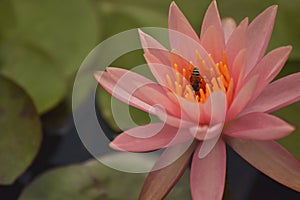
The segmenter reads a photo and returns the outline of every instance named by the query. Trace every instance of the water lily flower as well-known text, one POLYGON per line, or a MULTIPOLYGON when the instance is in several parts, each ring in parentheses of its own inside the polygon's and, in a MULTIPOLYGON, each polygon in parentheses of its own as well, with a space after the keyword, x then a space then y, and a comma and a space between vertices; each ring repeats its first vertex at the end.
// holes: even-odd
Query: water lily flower
POLYGON ((190 186, 193 199, 222 199, 225 181, 226 163, 226 143, 230 146, 242 157, 252 165, 265 174, 282 184, 300 192, 300 162, 275 140, 284 137, 293 132, 294 127, 270 113, 300 99, 300 73, 296 73, 271 82, 283 67, 291 50, 291 46, 279 47, 265 54, 276 16, 277 6, 271 6, 261 13, 250 24, 247 17, 237 25, 233 19, 220 19, 216 2, 213 0, 209 6, 204 17, 199 38, 175 3, 171 3, 169 14, 169 39, 171 50, 167 49, 146 33, 139 31, 140 38, 144 51, 145 58, 157 82, 151 80, 134 72, 119 68, 109 67, 104 71, 95 72, 95 77, 100 84, 115 97, 137 108, 158 116, 162 121, 132 128, 123 132, 112 141, 110 146, 115 149, 133 152, 143 152, 166 148, 147 178, 140 195, 139 199, 161 199, 165 197, 183 173, 192 157, 190 176, 190 186), (171 155, 188 142, 188 146, 173 162, 162 168, 158 167, 171 155))

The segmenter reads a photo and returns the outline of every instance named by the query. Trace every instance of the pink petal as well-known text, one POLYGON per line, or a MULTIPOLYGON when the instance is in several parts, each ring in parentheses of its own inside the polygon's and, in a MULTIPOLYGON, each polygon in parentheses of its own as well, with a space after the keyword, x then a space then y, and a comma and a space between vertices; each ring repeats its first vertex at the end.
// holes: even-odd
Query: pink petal
POLYGON ((175 102, 170 100, 166 93, 166 89, 156 83, 140 75, 130 71, 119 68, 107 68, 107 72, 99 72, 94 74, 98 82, 110 93, 117 98, 126 103, 130 105, 134 106, 147 112, 150 112, 154 109, 151 107, 160 105, 162 107, 166 110, 168 114, 171 114, 175 116, 180 116, 180 110, 175 102))
POLYGON ((288 56, 291 51, 292 47, 291 46, 287 46, 285 47, 281 47, 274 50, 270 52, 265 56, 262 59, 252 70, 249 74, 248 74, 246 79, 248 79, 253 76, 257 74, 259 75, 259 79, 257 85, 257 87, 255 91, 254 98, 258 96, 265 87, 267 85, 274 79, 281 70, 288 58, 288 56))
POLYGON ((281 108, 287 105, 291 104, 300 100, 300 72, 298 73, 292 74, 283 78, 280 79, 272 83, 266 87, 253 103, 252 103, 244 110, 242 114, 244 114, 252 112, 272 112, 281 108))
POLYGON ((255 18, 249 26, 247 33, 247 47, 249 54, 247 67, 246 72, 246 74, 248 74, 256 64, 263 56, 264 54, 270 39, 273 28, 277 10, 277 6, 272 6, 268 8, 255 18))
POLYGON ((177 50, 181 53, 186 52, 187 49, 183 48, 186 46, 185 40, 181 39, 178 38, 177 34, 175 34, 175 31, 181 33, 187 37, 188 37, 196 42, 200 41, 197 35, 192 27, 186 18, 177 6, 175 2, 172 2, 170 6, 169 13, 169 20, 168 25, 169 23, 169 29, 174 30, 169 32, 169 36, 170 44, 171 48, 177 50))
POLYGON ((171 66, 170 58, 170 54, 169 51, 153 38, 147 34, 139 30, 139 34, 141 42, 143 48, 145 53, 144 56, 149 66, 152 73, 158 82, 159 83, 165 86, 169 85, 168 84, 166 80, 166 74, 173 74, 171 66))
POLYGON ((129 92, 118 86, 115 80, 113 80, 107 72, 102 72, 98 71, 94 73, 95 79, 101 84, 103 88, 109 92, 109 93, 114 95, 117 98, 125 103, 129 104, 142 110, 148 112, 150 112, 152 108, 152 106, 147 104, 141 100, 135 97, 132 97, 132 96, 129 92))
POLYGON ((209 128, 201 147, 198 157, 201 159, 207 156, 213 149, 217 143, 220 138, 224 125, 224 123, 221 123, 214 125, 209 128))
POLYGON ((202 110, 201 115, 201 123, 205 123, 208 124, 213 125, 217 124, 222 123, 225 121, 225 117, 227 110, 227 103, 226 94, 222 91, 216 91, 212 93, 211 93, 209 97, 206 99, 205 103, 201 105, 200 109, 202 110))
MULTIPOLYGON (((220 123, 218 124, 213 125, 207 126, 209 125, 203 125, 193 126, 189 128, 190 133, 198 140, 202 141, 203 140, 208 141, 206 140, 218 139, 221 134, 223 127, 224 123, 220 123)), ((208 147, 206 148, 202 148, 206 150, 205 154, 210 152, 206 152, 211 150, 212 149, 208 147)), ((211 146, 211 143, 208 145, 211 146)))
MULTIPOLYGON (((247 18, 243 20, 239 25, 233 32, 228 40, 227 44, 226 45, 226 51, 228 60, 228 64, 229 68, 230 69, 239 52, 246 47, 247 34, 248 22, 248 18, 247 18)), ((233 71, 232 69, 231 71, 233 71)))
POLYGON ((192 27, 189 22, 181 11, 178 7, 174 1, 173 1, 170 6, 169 13, 169 21, 168 19, 169 29, 171 29, 180 32, 190 37, 196 41, 199 39, 197 35, 192 27))
POLYGON ((181 117, 176 117, 171 115, 167 113, 165 109, 160 107, 161 106, 153 106, 150 112, 151 113, 159 117, 160 120, 165 123, 171 126, 179 128, 187 128, 195 125, 194 124, 194 123, 185 120, 181 117))
POLYGON ((194 154, 192 164, 190 176, 190 184, 192 196, 193 199, 211 199, 215 200, 222 199, 225 182, 226 164, 226 149, 225 143, 220 139, 214 148, 205 158, 199 159, 198 155, 201 147, 201 145, 198 146, 194 154))
MULTIPOLYGON (((151 51, 151 49, 161 50, 168 51, 168 50, 157 41, 149 35, 145 33, 140 29, 138 29, 138 31, 140 38, 142 46, 145 52, 145 53, 151 51)), ((159 55, 160 54, 156 55, 159 56, 159 55)))
POLYGON ((234 19, 232 18, 226 18, 222 19, 222 24, 224 32, 225 42, 227 43, 228 40, 232 33, 236 28, 236 23, 234 19))
MULTIPOLYGON (((203 126, 201 127, 200 125, 200 130, 195 129, 194 127, 190 128, 191 132, 194 136, 196 138, 199 140, 204 140, 203 144, 202 142, 202 147, 199 154, 200 158, 202 158, 206 156, 213 148, 217 142, 221 134, 225 120, 227 108, 227 101, 225 93, 221 91, 217 91, 212 93, 203 105, 201 116, 203 114, 207 116, 209 121, 207 123, 208 125, 206 131, 203 126), (196 131, 193 131, 194 128, 196 131)), ((205 119, 204 121, 200 121, 200 123, 205 123, 205 119)))
POLYGON ((187 61, 190 61, 194 63, 194 64, 197 63, 196 55, 196 51, 198 53, 209 67, 211 66, 210 61, 210 57, 209 59, 208 54, 205 49, 200 45, 198 36, 197 35, 188 21, 183 14, 179 9, 175 3, 176 2, 172 2, 170 7, 169 16, 169 40, 172 51, 173 50, 184 57, 187 61))
POLYGON ((110 143, 110 147, 117 150, 133 152, 142 152, 155 150, 167 147, 176 144, 181 143, 190 139, 191 139, 188 132, 181 131, 176 128, 167 125, 162 123, 153 123, 145 125, 136 127, 128 130, 124 132, 119 135, 110 143))
MULTIPOLYGON (((175 100, 171 100, 167 94, 166 91, 170 93, 172 92, 167 89, 168 88, 163 88, 162 86, 155 83, 151 83, 143 85, 133 91, 131 93, 133 97, 136 97, 140 99, 144 102, 152 106, 163 108, 166 112, 168 114, 172 115, 176 117, 180 117, 181 116, 181 112, 180 108, 178 104, 175 100)), ((124 83, 129 82, 129 79, 128 81, 124 81, 124 83)))
POLYGON ((227 116, 227 121, 231 120, 232 119, 244 109, 248 104, 251 99, 255 89, 258 78, 257 76, 254 76, 247 82, 235 96, 231 105, 230 106, 226 118, 227 116))
MULTIPOLYGON (((148 53, 144 54, 144 56, 149 66, 152 73, 160 84, 171 89, 171 90, 175 91, 175 87, 174 84, 176 80, 174 66, 174 64, 176 64, 178 69, 179 74, 179 78, 180 80, 187 79, 181 75, 184 68, 188 75, 189 73, 190 63, 181 56, 173 52, 162 51, 156 50, 151 50, 152 54, 148 53), (167 80, 167 75, 168 75, 172 82, 173 86, 170 86, 167 80), (155 56, 158 54, 165 59, 161 60, 157 57, 155 56)), ((183 82, 179 82, 180 84, 183 82)))
POLYGON ((284 121, 279 118, 269 114, 263 113, 252 113, 245 115, 236 119, 229 123, 224 130, 225 134, 232 137, 236 137, 244 139, 263 140, 272 140, 281 138, 286 136, 294 131, 294 127, 293 127, 284 121))
POLYGON ((177 154, 178 148, 181 148, 181 146, 168 148, 166 150, 161 157, 157 162, 153 168, 157 170, 152 170, 148 175, 145 181, 138 200, 148 200, 152 199, 154 200, 163 199, 177 182, 184 172, 189 162, 191 156, 198 142, 194 141, 189 147, 178 159, 174 159, 174 162, 163 168, 157 167, 157 165, 161 165, 161 163, 166 163, 169 155, 177 154))
POLYGON ((200 43, 204 47, 207 52, 211 54, 215 62, 217 62, 220 60, 221 60, 225 47, 224 39, 224 35, 220 35, 223 33, 218 32, 218 31, 215 26, 210 26, 210 28, 209 26, 203 35, 202 35, 200 43))
POLYGON ((233 83, 235 86, 235 93, 238 93, 243 85, 244 81, 245 83, 244 77, 245 67, 247 60, 247 50, 245 49, 243 49, 239 51, 235 58, 231 68, 230 67, 231 75, 231 76, 234 82, 233 83))
POLYGON ((221 39, 223 42, 224 45, 225 43, 224 34, 222 25, 220 17, 218 10, 216 1, 214 0, 213 0, 211 4, 209 6, 205 14, 202 25, 201 30, 200 38, 201 40, 203 36, 207 30, 210 26, 214 26, 221 37, 221 39))
POLYGON ((262 141, 248 140, 238 139, 226 137, 226 142, 241 156, 252 165, 259 170, 273 179, 284 185, 293 189, 300 192, 300 162, 291 154, 287 150, 277 143, 273 141, 262 141))

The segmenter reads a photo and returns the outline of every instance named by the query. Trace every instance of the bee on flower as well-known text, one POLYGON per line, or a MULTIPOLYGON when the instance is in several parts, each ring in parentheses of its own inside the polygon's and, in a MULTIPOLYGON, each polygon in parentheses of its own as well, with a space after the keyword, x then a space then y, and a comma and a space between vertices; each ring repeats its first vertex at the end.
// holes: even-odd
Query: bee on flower
POLYGON ((226 162, 226 143, 230 146, 243 158, 259 170, 280 183, 300 192, 300 162, 291 154, 274 140, 287 136, 293 131, 294 127, 270 113, 292 103, 300 100, 300 73, 296 73, 275 81, 271 82, 280 71, 284 65, 292 48, 287 46, 277 48, 264 55, 273 29, 277 6, 271 6, 261 13, 250 24, 247 17, 237 25, 232 19, 220 19, 216 1, 213 0, 207 10, 203 20, 200 36, 197 35, 188 21, 175 3, 171 3, 169 15, 169 40, 172 51, 167 49, 149 35, 140 30, 139 35, 144 52, 144 56, 157 82, 148 79, 136 73, 118 68, 108 67, 106 71, 95 72, 95 78, 106 90, 125 102, 142 110, 158 116, 163 122, 149 124, 124 131, 111 142, 110 146, 115 149, 133 152, 143 152, 166 148, 165 152, 158 161, 156 165, 160 165, 168 155, 182 147, 182 143, 190 141, 189 145, 181 155, 167 166, 150 172, 145 182, 139 198, 144 199, 163 199, 182 175, 192 157, 190 177, 190 186, 193 199, 222 199, 225 182, 226 162), (123 95, 133 88, 137 88, 132 95, 123 95), (121 92, 117 94, 112 91, 117 85, 121 92), (127 82, 119 79, 123 76, 127 76, 127 82), (139 132, 144 137, 133 137, 139 132), (164 112, 160 109, 156 105, 163 107, 164 112), (164 180, 161 184, 162 176, 164 180))

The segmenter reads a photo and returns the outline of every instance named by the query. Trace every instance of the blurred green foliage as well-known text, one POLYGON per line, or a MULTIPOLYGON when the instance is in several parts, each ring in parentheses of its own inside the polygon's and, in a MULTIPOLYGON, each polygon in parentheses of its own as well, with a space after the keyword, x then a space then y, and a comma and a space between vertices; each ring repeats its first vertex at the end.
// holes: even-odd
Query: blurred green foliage
MULTIPOLYGON (((2 128, 0 138, 0 184, 8 184, 12 182, 27 168, 39 148, 41 138, 39 117, 55 108, 61 101, 67 101, 69 109, 71 105, 68 100, 71 96, 73 81, 77 71, 85 57, 98 43, 117 33, 133 28, 144 27, 167 27, 168 17, 168 11, 171 0, 155 0, 149 1, 141 0, 33 0, 0 0, 0 124, 2 128), (31 111, 31 119, 19 115, 24 106, 31 111), (10 93, 15 93, 19 99, 12 97, 10 93), (13 152, 10 146, 18 146, 13 152)), ((268 1, 254 0, 218 0, 219 9, 222 17, 232 17, 239 22, 248 15, 251 20, 268 6, 275 4, 279 5, 278 14, 269 49, 284 45, 291 44, 293 48, 289 62, 279 76, 300 71, 300 20, 297 20, 300 1, 286 0, 272 0, 268 1)), ((52 171, 36 180, 23 194, 22 199, 37 199, 34 193, 46 187, 50 188, 47 194, 55 195, 56 191, 69 195, 79 188, 85 190, 86 183, 92 184, 86 176, 80 185, 72 185, 80 179, 80 174, 85 174, 86 164, 82 166, 72 166, 52 171), (59 188, 62 183, 65 188, 59 188), (61 184, 57 184, 56 178, 61 184)), ((300 109, 300 104, 296 103, 275 113, 297 127, 296 131, 290 136, 279 141, 300 160, 300 117, 298 113, 300 109)), ((203 16, 211 0, 196 0, 192 1, 179 0, 175 1, 199 34, 203 16)), ((99 87, 98 102, 104 117, 117 132, 119 130, 112 117, 110 105, 110 96, 99 87)), ((112 65, 125 68, 131 68, 144 63, 142 51, 135 51, 116 60, 112 65)), ((149 123, 149 115, 137 109, 130 108, 131 115, 137 124, 149 123)), ((97 189, 97 183, 94 189, 87 188, 89 195, 101 195, 97 189)), ((120 103, 120 114, 122 114, 122 106, 126 107, 120 103)))
POLYGON ((0 125, 1 129, 0 140, 0 184, 10 184, 14 182, 16 178, 20 176, 31 163, 36 155, 41 143, 41 123, 36 109, 30 97, 25 92, 25 91, 13 82, 5 78, 0 75, 0 125))
MULTIPOLYGON (((145 173, 135 174, 117 171, 106 166, 96 160, 92 160, 79 165, 74 165, 55 169, 45 173, 36 179, 32 184, 28 186, 18 200, 62 200, 60 199, 69 200, 87 200, 91 199, 112 200, 128 200, 137 199, 146 175, 145 173)), ((187 171, 181 179, 168 195, 166 199, 174 200, 191 199, 188 186, 189 182, 189 174, 187 171)), ((110 161, 115 162, 119 157, 110 156, 110 161)), ((141 166, 145 165, 144 160, 140 160, 141 166)))

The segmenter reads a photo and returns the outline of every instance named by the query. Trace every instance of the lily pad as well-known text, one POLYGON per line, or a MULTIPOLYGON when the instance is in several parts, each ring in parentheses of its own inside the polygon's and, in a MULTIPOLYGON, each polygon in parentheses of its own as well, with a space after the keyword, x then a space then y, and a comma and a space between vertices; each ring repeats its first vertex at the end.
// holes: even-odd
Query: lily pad
MULTIPOLYGON (((128 200, 137 199, 144 180, 147 174, 131 174, 117 171, 106 166, 95 160, 92 160, 85 163, 71 166, 54 169, 47 172, 36 179, 32 184, 28 186, 20 196, 19 200, 62 200, 60 199, 69 200, 83 200, 81 199, 90 200, 98 199, 105 200, 128 200)), ((172 190, 167 199, 187 199, 189 196, 188 174, 186 173, 185 175, 173 190, 172 190)), ((143 163, 141 159, 141 166, 148 162, 143 163)), ((113 161, 114 156, 110 157, 113 161)), ((118 155, 114 158, 117 159, 118 155)))
POLYGON ((0 140, 0 159, 1 163, 0 168, 0 184, 12 184, 16 178, 23 173, 33 160, 39 149, 41 141, 41 125, 36 108, 30 98, 23 89, 11 81, 0 75, 0 125, 1 129, 0 140))
POLYGON ((73 75, 79 67, 83 59, 96 43, 98 31, 97 27, 96 18, 89 2, 85 0, 54 0, 48 1, 30 0, 26 1, 18 0, 12 0, 17 26, 5 30, 4 36, 13 40, 24 42, 37 47, 44 52, 51 56, 54 61, 53 66, 61 70, 66 76, 73 75))
POLYGON ((13 80, 23 87, 33 99, 39 113, 43 113, 47 111, 51 108, 55 106, 64 96, 66 89, 66 85, 64 80, 63 75, 59 70, 53 67, 53 61, 48 55, 33 47, 28 44, 24 44, 20 45, 12 42, 10 43, 7 42, 0 45, 0 58, 2 62, 2 66, 0 66, 0 72, 13 80))

